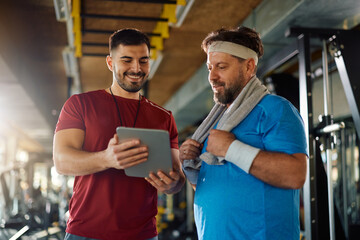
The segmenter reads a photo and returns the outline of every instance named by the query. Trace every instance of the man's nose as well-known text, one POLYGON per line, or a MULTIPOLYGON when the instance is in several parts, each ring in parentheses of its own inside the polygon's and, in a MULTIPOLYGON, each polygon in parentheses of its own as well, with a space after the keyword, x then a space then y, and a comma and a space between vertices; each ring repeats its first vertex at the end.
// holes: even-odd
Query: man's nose
POLYGON ((131 65, 131 70, 136 73, 138 73, 140 70, 140 63, 137 61, 133 61, 131 65))
POLYGON ((219 77, 216 71, 214 70, 210 70, 209 72, 209 76, 208 76, 210 81, 216 81, 219 77))

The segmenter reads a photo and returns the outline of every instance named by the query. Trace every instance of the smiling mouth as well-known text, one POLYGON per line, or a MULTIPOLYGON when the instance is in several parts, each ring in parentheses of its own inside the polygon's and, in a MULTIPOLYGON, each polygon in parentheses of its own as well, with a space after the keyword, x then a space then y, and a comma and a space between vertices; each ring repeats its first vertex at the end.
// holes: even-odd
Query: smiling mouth
POLYGON ((212 85, 212 88, 214 92, 218 92, 220 89, 221 88, 225 87, 223 86, 225 85, 212 85))
POLYGON ((132 80, 135 80, 136 81, 144 77, 144 74, 126 74, 124 75, 132 80))

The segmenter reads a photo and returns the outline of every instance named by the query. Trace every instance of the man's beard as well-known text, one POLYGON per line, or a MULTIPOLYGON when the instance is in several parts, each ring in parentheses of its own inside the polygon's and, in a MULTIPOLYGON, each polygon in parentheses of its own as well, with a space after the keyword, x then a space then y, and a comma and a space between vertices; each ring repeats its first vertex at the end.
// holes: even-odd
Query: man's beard
POLYGON ((235 84, 227 88, 224 85, 224 92, 222 93, 217 92, 216 94, 214 91, 214 95, 213 98, 216 104, 217 103, 223 105, 231 104, 236 98, 240 93, 244 86, 243 87, 241 83, 244 81, 244 77, 243 74, 239 73, 239 75, 235 86, 235 84))
POLYGON ((147 77, 145 73, 143 72, 134 73, 130 72, 124 72, 122 76, 118 75, 116 77, 117 82, 119 86, 123 89, 128 92, 137 92, 142 89, 147 80, 145 77, 147 77), (142 77, 142 81, 138 82, 132 82, 128 83, 125 79, 126 75, 133 76, 140 76, 141 79, 142 77))
POLYGON ((214 98, 215 103, 220 103, 218 104, 224 105, 231 104, 236 98, 240 92, 240 90, 238 86, 227 88, 224 89, 224 93, 214 93, 214 95, 213 100, 214 98))

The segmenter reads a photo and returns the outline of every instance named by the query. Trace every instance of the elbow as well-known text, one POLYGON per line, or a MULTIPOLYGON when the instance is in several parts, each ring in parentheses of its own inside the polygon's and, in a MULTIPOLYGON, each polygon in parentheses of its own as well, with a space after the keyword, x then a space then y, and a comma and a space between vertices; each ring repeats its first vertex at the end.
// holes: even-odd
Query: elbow
POLYGON ((294 189, 298 189, 302 188, 306 180, 307 165, 306 158, 307 157, 305 157, 300 160, 302 161, 298 161, 297 167, 293 169, 293 171, 291 183, 292 183, 290 188, 294 189))
POLYGON ((303 186, 305 182, 305 178, 300 177, 296 176, 292 176, 290 179, 286 179, 288 180, 279 186, 280 187, 286 189, 301 189, 303 186))
POLYGON ((53 160, 56 172, 61 175, 66 175, 65 170, 62 163, 61 159, 55 154, 53 156, 53 160))
POLYGON ((292 183, 290 187, 292 189, 298 189, 302 188, 306 180, 306 166, 302 168, 295 173, 293 174, 293 178, 291 182, 292 183))
POLYGON ((296 179, 293 183, 291 187, 293 189, 301 189, 303 186, 305 182, 305 175, 304 177, 300 177, 296 179))

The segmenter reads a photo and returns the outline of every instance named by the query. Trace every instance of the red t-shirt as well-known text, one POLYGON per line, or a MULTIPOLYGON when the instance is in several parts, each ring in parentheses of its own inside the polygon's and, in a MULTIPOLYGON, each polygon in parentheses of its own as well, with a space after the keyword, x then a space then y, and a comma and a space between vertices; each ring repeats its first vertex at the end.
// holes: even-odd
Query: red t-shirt
MULTIPOLYGON (((151 238, 157 235, 155 217, 157 213, 157 190, 143 178, 129 177, 125 175, 123 170, 110 169, 93 174, 75 177, 72 197, 69 205, 70 217, 67 224, 67 232, 73 234, 90 238, 115 240, 120 239, 135 240, 151 238)), ((63 106, 55 131, 72 128, 85 130, 85 137, 83 147, 83 151, 94 152, 105 150, 109 141, 113 136, 120 123, 114 100, 111 95, 104 90, 100 90, 71 96, 63 106)), ((142 97, 140 108, 135 127, 167 130, 170 136, 171 148, 178 148, 178 136, 174 118, 170 112, 142 97)), ((135 119, 139 101, 131 99, 116 97, 121 114, 123 126, 132 127, 135 119)))

